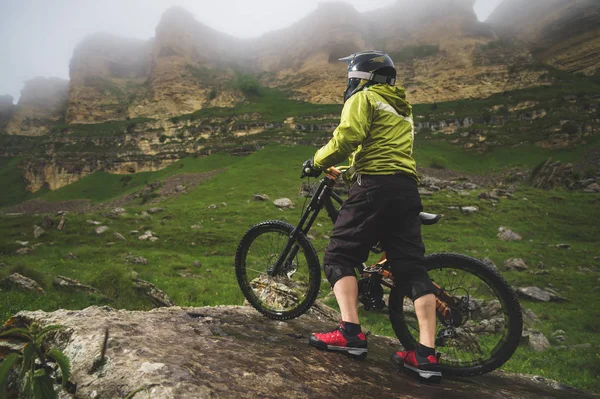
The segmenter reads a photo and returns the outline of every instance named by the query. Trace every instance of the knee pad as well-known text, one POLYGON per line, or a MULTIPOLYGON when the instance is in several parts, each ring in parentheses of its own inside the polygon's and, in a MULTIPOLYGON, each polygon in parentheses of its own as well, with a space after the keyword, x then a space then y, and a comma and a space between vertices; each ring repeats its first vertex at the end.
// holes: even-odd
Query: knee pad
POLYGON ((409 294, 413 302, 419 298, 425 295, 430 294, 435 294, 436 290, 428 275, 415 277, 408 283, 409 287, 409 294))
POLYGON ((354 270, 354 268, 345 266, 332 265, 324 264, 324 270, 326 277, 330 284, 333 289, 335 283, 339 280, 344 277, 351 276, 356 277, 354 270))

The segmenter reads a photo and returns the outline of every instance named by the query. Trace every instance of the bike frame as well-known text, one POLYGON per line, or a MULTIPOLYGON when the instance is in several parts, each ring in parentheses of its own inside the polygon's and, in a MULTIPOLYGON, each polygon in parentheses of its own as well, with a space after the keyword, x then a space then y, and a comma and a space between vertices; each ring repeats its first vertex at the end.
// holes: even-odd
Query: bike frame
MULTIPOLYGON (((343 202, 342 198, 333 191, 334 185, 343 172, 336 168, 332 167, 327 170, 325 177, 321 180, 319 185, 296 227, 292 230, 287 243, 274 266, 268 270, 268 275, 271 277, 277 276, 284 269, 284 265, 290 264, 297 254, 300 247, 294 244, 297 240, 300 234, 307 235, 327 200, 330 196, 340 203, 343 202)), ((384 251, 382 256, 376 264, 366 267, 359 267, 359 275, 362 277, 370 277, 376 275, 380 276, 379 283, 389 288, 394 286, 392 272, 386 267, 387 259, 384 251), (385 278, 392 281, 391 283, 382 279, 385 278)), ((453 298, 444 291, 440 286, 433 282, 434 286, 437 290, 436 297, 436 309, 442 316, 445 320, 449 322, 453 319, 450 307, 455 304, 453 298)))
POLYGON ((325 202, 333 192, 333 187, 337 179, 343 173, 335 168, 329 168, 326 172, 325 176, 321 181, 307 208, 303 214, 298 224, 291 233, 286 245, 272 269, 267 271, 270 277, 277 276, 282 270, 284 264, 291 262, 295 257, 299 249, 299 245, 294 245, 300 234, 308 234, 320 211, 323 209, 325 202))

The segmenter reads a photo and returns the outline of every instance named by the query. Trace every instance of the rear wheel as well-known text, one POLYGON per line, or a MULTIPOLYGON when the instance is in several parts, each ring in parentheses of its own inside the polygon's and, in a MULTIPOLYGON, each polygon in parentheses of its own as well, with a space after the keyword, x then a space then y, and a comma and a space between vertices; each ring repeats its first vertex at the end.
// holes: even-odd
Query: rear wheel
MULTIPOLYGON (((439 301, 437 308, 436 350, 442 354, 440 359, 442 371, 445 375, 461 376, 472 376, 487 373, 503 365, 513 355, 519 343, 522 329, 522 315, 520 306, 516 295, 508 283, 498 272, 474 258, 456 254, 441 253, 426 257, 427 268, 432 281, 448 295, 444 299, 443 294, 437 295, 439 301), (451 311, 444 310, 446 304, 451 311)), ((413 305, 400 287, 394 287, 390 293, 389 306, 389 314, 393 329, 405 349, 414 349, 418 343, 419 331, 413 305)))
POLYGON ((283 265, 281 272, 274 276, 270 276, 269 272, 274 266, 287 244, 294 227, 290 224, 279 221, 266 221, 252 227, 243 237, 236 252, 235 267, 237 281, 245 297, 252 306, 264 315, 273 319, 284 320, 298 317, 307 311, 314 302, 318 294, 320 286, 320 265, 315 250, 304 235, 300 232, 292 247, 298 249, 295 256, 288 255, 283 265))

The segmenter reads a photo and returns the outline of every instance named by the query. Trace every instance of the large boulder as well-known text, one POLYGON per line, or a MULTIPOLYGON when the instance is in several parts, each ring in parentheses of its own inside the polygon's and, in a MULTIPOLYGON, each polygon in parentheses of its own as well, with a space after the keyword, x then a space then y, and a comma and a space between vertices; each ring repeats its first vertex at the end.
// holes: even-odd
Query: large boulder
POLYGON ((389 360, 390 354, 400 348, 397 340, 373 335, 369 337, 369 355, 365 361, 352 361, 340 354, 320 351, 306 344, 311 332, 331 329, 332 322, 308 315, 284 322, 268 319, 249 307, 220 306, 197 308, 161 308, 146 312, 117 310, 106 307, 91 307, 80 311, 60 310, 50 313, 40 311, 19 313, 9 321, 12 327, 22 327, 35 321, 43 325, 60 324, 66 327, 59 332, 51 335, 49 343, 62 349, 72 363, 72 382, 77 385, 76 397, 101 399, 124 397, 136 390, 142 389, 135 397, 170 398, 325 398, 352 396, 357 398, 422 397, 471 398, 494 397, 501 391, 503 397, 523 399, 545 397, 572 399, 592 397, 574 390, 557 390, 545 383, 536 383, 532 378, 499 371, 471 380, 445 379, 442 385, 420 384, 407 371, 396 369, 389 360), (108 327, 109 336, 104 365, 92 368, 108 327))

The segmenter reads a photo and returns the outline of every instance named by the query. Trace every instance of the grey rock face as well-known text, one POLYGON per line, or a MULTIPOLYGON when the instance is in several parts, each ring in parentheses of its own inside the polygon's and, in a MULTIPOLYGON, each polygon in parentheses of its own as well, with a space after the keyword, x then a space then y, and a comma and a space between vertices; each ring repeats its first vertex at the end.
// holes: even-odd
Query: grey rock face
POLYGON ((276 207, 282 209, 293 209, 294 205, 292 201, 288 198, 279 198, 281 199, 277 199, 273 202, 276 207))
POLYGON ((545 302, 551 301, 558 302, 568 301, 568 299, 561 296, 558 292, 548 288, 545 290, 538 287, 533 286, 529 287, 522 287, 517 289, 517 293, 521 296, 528 299, 545 302))
POLYGON ((33 251, 31 248, 25 247, 17 250, 16 253, 18 255, 25 255, 33 251))
POLYGON ((158 288, 153 284, 149 282, 136 278, 134 280, 134 284, 138 289, 142 291, 151 298, 155 305, 159 307, 167 306, 167 307, 176 305, 175 304, 168 295, 158 288))
POLYGON ((127 262, 132 264, 136 264, 147 265, 148 261, 145 257, 141 256, 136 256, 130 253, 124 256, 124 257, 127 262))
POLYGON ((504 261, 504 266, 506 270, 515 270, 520 271, 528 269, 528 267, 524 260, 519 258, 514 258, 512 259, 508 259, 504 261))
POLYGON ((584 192, 591 193, 599 193, 600 191, 600 184, 596 183, 591 183, 593 184, 589 184, 586 188, 585 186, 584 192))
POLYGON ((27 291, 33 292, 38 294, 45 295, 44 289, 35 281, 22 275, 17 273, 12 274, 0 282, 3 285, 22 290, 27 291))
POLYGON ((98 235, 102 234, 109 230, 109 227, 107 226, 100 226, 95 229, 95 233, 98 235))
POLYGON ((58 287, 64 288, 75 289, 84 291, 104 296, 100 292, 99 290, 91 286, 84 284, 77 280, 59 275, 53 280, 53 284, 58 287))
POLYGON ((543 290, 538 287, 531 286, 533 287, 523 287, 516 289, 519 295, 528 299, 532 299, 537 301, 548 302, 550 301, 552 296, 549 292, 543 290))
POLYGON ((503 226, 502 225, 499 229, 498 237, 502 240, 505 241, 513 241, 522 240, 522 236, 517 233, 513 232, 512 230, 508 229, 503 226))
POLYGON ((45 233, 44 229, 42 227, 35 225, 33 227, 33 234, 36 239, 38 238, 45 233))
POLYGON ((537 352, 541 352, 546 350, 551 347, 550 343, 546 337, 540 331, 534 330, 525 330, 522 334, 522 342, 528 346, 532 349, 537 352))
POLYGON ((145 312, 114 310, 107 307, 91 307, 80 311, 64 310, 48 313, 40 311, 19 313, 12 321, 15 328, 37 321, 42 325, 61 324, 67 327, 52 336, 50 343, 62 349, 72 362, 72 381, 77 384, 77 397, 102 399, 123 397, 141 387, 149 387, 135 396, 157 398, 321 398, 342 397, 350 391, 354 397, 379 399, 391 397, 466 398, 496 397, 499 391, 506 398, 532 399, 542 397, 573 399, 591 397, 577 391, 555 389, 546 382, 537 382, 529 377, 498 371, 473 380, 445 379, 442 385, 418 384, 412 375, 399 371, 389 363, 389 355, 400 348, 396 339, 377 336, 369 336, 369 355, 365 361, 350 361, 341 354, 320 351, 307 345, 310 332, 331 330, 331 321, 308 315, 284 322, 268 319, 249 307, 222 306, 198 308, 163 308, 145 312), (89 372, 103 340, 105 328, 109 329, 106 364, 89 372))
POLYGON ((268 201, 269 199, 268 195, 264 194, 254 194, 253 197, 254 200, 259 201, 268 201))
POLYGON ((117 232, 114 233, 115 238, 117 238, 117 239, 122 241, 126 241, 126 238, 121 234, 117 232))
POLYGON ((479 208, 476 206, 464 206, 466 207, 461 207, 461 209, 462 213, 467 214, 471 214, 475 213, 479 211, 479 208))

